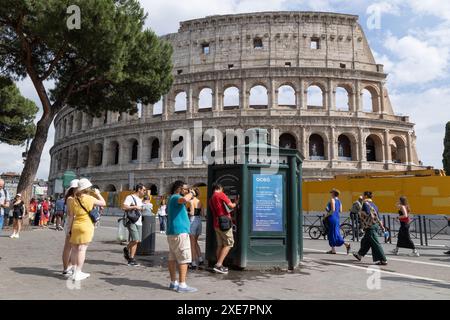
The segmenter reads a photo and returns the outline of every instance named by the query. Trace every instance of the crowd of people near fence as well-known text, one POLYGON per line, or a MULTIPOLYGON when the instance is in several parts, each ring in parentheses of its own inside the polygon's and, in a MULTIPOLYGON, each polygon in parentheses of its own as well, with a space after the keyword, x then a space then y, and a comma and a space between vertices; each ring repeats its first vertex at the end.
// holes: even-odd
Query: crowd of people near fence
MULTIPOLYGON (((154 212, 148 191, 144 184, 138 183, 134 188, 134 192, 126 197, 122 205, 123 217, 120 221, 128 231, 129 237, 127 246, 123 248, 123 256, 128 266, 133 267, 140 265, 135 258, 138 246, 142 239, 142 216, 157 214, 160 224, 160 233, 165 234, 169 248, 168 261, 168 269, 170 278, 169 289, 184 293, 198 291, 186 283, 188 269, 196 269, 205 262, 198 242, 202 231, 202 222, 206 214, 206 208, 213 215, 212 219, 216 243, 216 257, 213 271, 222 274, 228 274, 228 268, 223 264, 234 244, 232 221, 233 210, 239 206, 239 196, 233 202, 225 193, 222 185, 213 183, 211 195, 205 204, 201 202, 199 189, 188 185, 179 179, 172 184, 170 195, 161 199, 158 211, 154 212)), ((82 271, 89 245, 93 240, 96 224, 106 203, 98 188, 86 178, 72 180, 67 191, 56 200, 50 198, 32 199, 27 206, 19 193, 12 200, 4 188, 4 182, 0 179, 0 232, 4 224, 9 226, 7 219, 12 221, 12 231, 11 238, 18 240, 23 219, 28 218, 31 225, 45 229, 52 223, 57 231, 64 231, 65 237, 64 249, 62 253, 63 275, 75 281, 82 281, 91 275, 82 271), (12 211, 10 216, 5 209, 12 211)), ((387 259, 379 239, 379 230, 386 231, 371 191, 364 191, 351 206, 350 217, 353 223, 363 235, 359 249, 352 252, 353 256, 359 261, 371 250, 373 262, 379 265, 387 265, 387 259)), ((324 223, 330 249, 326 254, 337 254, 336 248, 344 246, 348 255, 351 251, 351 243, 345 241, 340 231, 340 220, 344 205, 340 199, 340 191, 333 188, 330 192, 330 199, 325 208, 324 223)), ((412 210, 405 196, 400 196, 398 203, 398 219, 400 223, 396 246, 392 253, 397 255, 401 248, 411 249, 411 256, 419 257, 419 253, 411 238, 409 230, 412 210)))

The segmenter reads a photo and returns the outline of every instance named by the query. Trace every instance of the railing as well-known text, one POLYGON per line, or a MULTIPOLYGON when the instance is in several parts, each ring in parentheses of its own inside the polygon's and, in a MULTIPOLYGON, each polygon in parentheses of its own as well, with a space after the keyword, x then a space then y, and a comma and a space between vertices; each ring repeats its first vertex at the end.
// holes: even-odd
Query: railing
MULTIPOLYGON (((428 216, 417 215, 417 216, 412 217, 410 224, 410 238, 419 240, 421 246, 430 246, 429 240, 436 240, 438 235, 443 236, 438 240, 443 240, 450 241, 450 235, 446 232, 450 225, 446 218, 442 216, 442 220, 434 219, 428 216), (445 223, 444 227, 436 221, 446 222, 445 223)), ((393 239, 397 238, 401 224, 395 216, 391 214, 385 214, 380 217, 384 225, 389 231, 389 237, 385 238, 385 243, 393 244, 393 239)), ((312 226, 321 226, 321 220, 324 215, 318 214, 303 214, 303 232, 307 233, 312 226)), ((346 217, 341 217, 340 224, 347 223, 352 225, 352 233, 348 235, 350 240, 359 242, 360 236, 358 221, 357 219, 352 219, 350 216, 346 217)))

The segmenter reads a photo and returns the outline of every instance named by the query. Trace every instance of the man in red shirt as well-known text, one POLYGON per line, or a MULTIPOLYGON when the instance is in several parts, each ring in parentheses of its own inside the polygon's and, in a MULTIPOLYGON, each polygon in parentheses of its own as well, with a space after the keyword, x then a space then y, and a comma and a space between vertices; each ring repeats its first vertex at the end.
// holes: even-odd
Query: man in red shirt
POLYGON ((221 230, 219 222, 219 217, 224 216, 228 217, 231 221, 231 209, 235 208, 237 204, 232 202, 223 191, 223 186, 215 182, 212 186, 213 194, 209 201, 209 207, 213 215, 213 220, 217 243, 217 247, 216 254, 217 262, 213 270, 218 273, 227 274, 229 269, 223 266, 223 262, 234 244, 233 232, 231 227, 227 230, 221 230))

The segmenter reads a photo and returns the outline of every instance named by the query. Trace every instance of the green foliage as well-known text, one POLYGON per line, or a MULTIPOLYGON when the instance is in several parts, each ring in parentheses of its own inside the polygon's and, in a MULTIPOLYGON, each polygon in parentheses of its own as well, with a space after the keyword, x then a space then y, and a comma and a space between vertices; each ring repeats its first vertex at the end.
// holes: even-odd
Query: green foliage
POLYGON ((0 11, 0 72, 5 73, 13 79, 20 79, 30 74, 30 70, 34 70, 39 80, 53 80, 56 84, 49 97, 53 107, 58 108, 67 105, 98 116, 105 110, 122 111, 136 111, 136 102, 147 104, 156 102, 169 90, 173 80, 170 72, 172 68, 171 59, 172 49, 169 44, 159 39, 152 31, 143 29, 146 16, 137 0, 97 0, 93 1, 77 0, 2 0, 0 11), (81 13, 81 28, 69 30, 66 23, 71 14, 66 13, 70 4, 79 6, 81 13), (24 39, 29 44, 31 56, 27 61, 26 49, 23 44, 24 39))
POLYGON ((34 102, 23 97, 18 89, 11 80, 0 76, 0 142, 2 142, 13 145, 18 145, 23 144, 26 139, 33 136, 35 131, 35 126, 33 122, 38 109, 34 102))
POLYGON ((446 132, 444 140, 444 144, 443 161, 443 167, 446 172, 447 175, 450 175, 450 122, 448 122, 446 126, 446 132))

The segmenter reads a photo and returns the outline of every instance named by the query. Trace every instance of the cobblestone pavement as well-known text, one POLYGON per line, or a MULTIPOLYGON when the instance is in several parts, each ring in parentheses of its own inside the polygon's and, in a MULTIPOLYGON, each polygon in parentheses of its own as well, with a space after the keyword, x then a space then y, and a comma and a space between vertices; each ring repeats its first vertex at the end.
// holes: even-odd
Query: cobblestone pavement
MULTIPOLYGON (((122 255, 122 245, 115 241, 116 235, 115 218, 105 217, 101 227, 96 229, 94 241, 89 248, 84 271, 91 273, 91 277, 81 282, 72 283, 61 276, 61 253, 64 241, 64 233, 50 229, 26 231, 21 233, 20 239, 10 239, 5 231, 0 236, 0 290, 3 299, 179 299, 244 299, 248 300, 273 299, 450 299, 450 256, 443 254, 445 247, 434 247, 420 248, 421 257, 409 257, 407 249, 399 256, 388 255, 389 264, 375 273, 370 256, 365 257, 361 263, 344 254, 344 248, 340 249, 341 254, 328 255, 324 252, 329 249, 326 241, 305 239, 304 248, 305 258, 300 267, 292 272, 276 270, 244 271, 230 270, 228 275, 215 274, 205 270, 190 271, 188 275, 188 284, 198 288, 199 292, 191 294, 180 294, 167 289, 169 280, 167 268, 167 243, 164 235, 156 233, 156 255, 137 257, 141 267, 128 267, 122 255)), ((392 249, 394 245, 384 245, 386 253, 392 249)), ((201 237, 201 245, 204 249, 204 237, 201 237)), ((358 248, 360 244, 355 242, 352 247, 358 248)))

